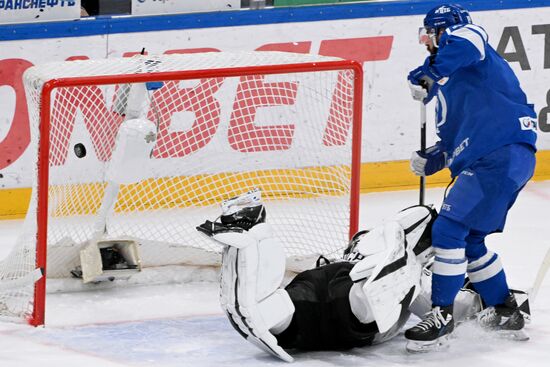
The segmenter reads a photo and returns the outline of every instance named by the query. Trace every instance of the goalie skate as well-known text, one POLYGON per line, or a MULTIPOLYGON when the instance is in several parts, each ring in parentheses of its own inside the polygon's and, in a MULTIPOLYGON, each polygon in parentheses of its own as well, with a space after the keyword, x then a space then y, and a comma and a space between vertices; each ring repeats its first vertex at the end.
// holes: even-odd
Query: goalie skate
POLYGON ((233 198, 226 200, 222 202, 222 216, 231 215, 245 208, 254 207, 261 204, 261 193, 260 189, 256 188, 255 189, 233 198))
POLYGON ((222 204, 222 215, 214 221, 207 220, 202 224, 196 227, 198 231, 212 238, 216 234, 224 232, 241 232, 250 229, 255 225, 264 222, 266 217, 266 212, 261 200, 261 191, 257 188, 242 195, 226 200, 222 204))

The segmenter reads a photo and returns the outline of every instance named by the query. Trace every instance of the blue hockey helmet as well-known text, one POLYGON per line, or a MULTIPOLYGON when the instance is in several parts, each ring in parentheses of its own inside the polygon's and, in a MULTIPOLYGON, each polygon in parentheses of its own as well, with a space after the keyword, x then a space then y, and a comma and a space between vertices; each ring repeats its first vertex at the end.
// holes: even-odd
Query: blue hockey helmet
POLYGON ((456 4, 443 4, 429 11, 424 18, 424 27, 428 29, 433 29, 446 28, 454 25, 463 24, 470 24, 472 23, 470 15, 468 11, 460 5, 456 4))
POLYGON ((422 44, 432 43, 437 49, 438 45, 438 35, 441 29, 444 29, 454 25, 463 24, 471 24, 472 22, 468 11, 458 4, 444 4, 430 10, 424 18, 424 27, 419 27, 419 42, 422 44))

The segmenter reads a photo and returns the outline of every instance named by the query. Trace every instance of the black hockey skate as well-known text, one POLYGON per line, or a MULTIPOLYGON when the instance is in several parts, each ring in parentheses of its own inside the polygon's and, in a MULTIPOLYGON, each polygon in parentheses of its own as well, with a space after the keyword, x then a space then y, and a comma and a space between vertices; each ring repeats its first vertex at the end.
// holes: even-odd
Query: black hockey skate
POLYGON ((524 331, 525 319, 516 301, 514 294, 510 293, 503 304, 489 307, 481 311, 477 316, 478 323, 483 329, 496 332, 497 335, 512 340, 525 341, 529 339, 528 334, 524 331))
POLYGON ((448 339, 454 328, 454 322, 452 314, 452 304, 451 306, 443 307, 436 306, 429 312, 425 314, 423 320, 416 325, 405 332, 405 336, 408 341, 406 347, 407 351, 414 353, 427 352, 440 349, 447 346, 448 339))

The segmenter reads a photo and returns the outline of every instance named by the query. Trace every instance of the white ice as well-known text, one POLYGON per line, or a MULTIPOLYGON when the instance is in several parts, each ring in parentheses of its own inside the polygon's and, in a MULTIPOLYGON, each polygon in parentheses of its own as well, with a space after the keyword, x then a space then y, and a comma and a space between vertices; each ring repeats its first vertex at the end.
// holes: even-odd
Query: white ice
MULTIPOLYGON (((222 313, 217 299, 218 285, 214 282, 106 289, 94 292, 49 294, 47 300, 46 328, 34 328, 26 325, 0 322, 0 367, 31 366, 49 367, 70 366, 86 367, 137 366, 233 366, 284 365, 242 339, 233 329, 222 313)), ((293 366, 442 366, 448 367, 505 366, 547 366, 550 361, 550 275, 544 282, 532 307, 533 321, 526 328, 532 338, 526 342, 505 341, 484 333, 467 324, 459 327, 449 349, 428 354, 414 355, 407 354, 404 348, 405 340, 402 334, 382 345, 335 352, 312 352, 292 353, 296 360, 293 366)), ((488 237, 488 246, 500 254, 511 286, 520 289, 530 289, 546 251, 550 248, 550 229, 547 211, 550 206, 550 181, 529 183, 510 212, 505 233, 488 237)), ((400 210, 418 202, 418 191, 402 191, 361 195, 361 228, 371 227, 400 210)), ((14 242, 21 221, 0 221, 0 259, 10 250, 5 244, 14 242)), ((443 189, 428 189, 426 202, 440 206, 443 194, 443 189)))

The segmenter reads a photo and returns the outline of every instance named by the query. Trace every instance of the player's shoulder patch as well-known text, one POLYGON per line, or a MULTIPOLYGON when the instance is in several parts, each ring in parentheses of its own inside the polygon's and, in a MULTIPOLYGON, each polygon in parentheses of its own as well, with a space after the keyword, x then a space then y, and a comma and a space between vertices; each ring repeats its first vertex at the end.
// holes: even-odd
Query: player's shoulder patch
POLYGON ((445 29, 445 32, 448 34, 450 34, 454 31, 458 29, 462 28, 466 26, 466 24, 455 24, 457 25, 453 25, 445 29))
POLYGON ((472 24, 462 24, 446 28, 445 34, 447 38, 459 38, 467 40, 477 49, 480 54, 480 60, 483 60, 485 57, 485 47, 488 42, 488 35, 482 27, 472 24))
POLYGON ((455 25, 450 27, 445 30, 446 36, 455 36, 468 39, 473 36, 476 35, 483 40, 484 43, 488 42, 488 36, 485 30, 480 26, 472 24, 461 24, 455 25))

